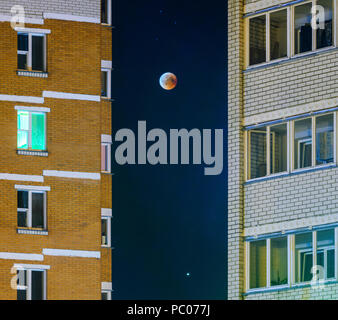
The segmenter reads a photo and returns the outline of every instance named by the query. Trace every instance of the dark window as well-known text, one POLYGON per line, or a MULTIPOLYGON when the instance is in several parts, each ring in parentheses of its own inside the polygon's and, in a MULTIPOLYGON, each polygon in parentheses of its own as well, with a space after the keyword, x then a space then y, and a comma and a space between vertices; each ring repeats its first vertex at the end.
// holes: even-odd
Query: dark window
POLYGON ((287 17, 287 9, 275 12, 270 14, 270 56, 271 60, 282 58, 287 56, 287 29, 288 31, 287 24, 288 20, 287 17))
POLYGON ((108 296, 107 292, 102 292, 101 297, 102 300, 108 300, 108 296))
POLYGON ((44 279, 43 271, 35 271, 33 270, 31 274, 32 280, 32 292, 31 290, 32 297, 31 295, 32 300, 43 300, 44 298, 43 291, 44 293, 44 284, 43 277, 44 279))
POLYGON ((27 222, 28 204, 28 192, 26 191, 18 191, 18 201, 17 208, 18 208, 17 212, 18 226, 21 227, 26 227, 28 226, 27 222))
POLYGON ((26 70, 27 68, 27 64, 28 46, 28 34, 24 34, 20 33, 18 35, 18 69, 22 69, 26 70))
POLYGON ((108 80, 107 82, 108 78, 108 72, 106 71, 101 71, 101 96, 103 97, 107 97, 108 95, 108 80))
POLYGON ((249 30, 250 37, 250 65, 252 65, 265 62, 266 60, 266 16, 264 15, 257 17, 250 19, 250 27, 249 25, 250 31, 249 30))
POLYGON ((296 6, 294 10, 295 14, 294 20, 295 31, 294 29, 295 45, 295 54, 306 52, 312 50, 312 25, 311 27, 312 13, 311 14, 312 3, 296 6))
POLYGON ((101 0, 101 23, 106 23, 107 25, 108 21, 108 0, 101 0))
POLYGON ((42 193, 32 193, 32 227, 35 228, 43 228, 44 226, 43 219, 44 221, 44 194, 42 193))
POLYGON ((44 37, 42 36, 32 36, 32 69, 38 71, 44 71, 44 37))
POLYGON ((27 297, 26 290, 17 290, 17 300, 27 300, 27 297))
POLYGON ((318 28, 317 31, 317 49, 323 48, 325 47, 332 46, 333 44, 333 34, 332 30, 333 22, 333 4, 332 0, 318 0, 316 5, 319 5, 323 7, 325 11, 325 20, 322 27, 325 27, 323 28, 318 28))

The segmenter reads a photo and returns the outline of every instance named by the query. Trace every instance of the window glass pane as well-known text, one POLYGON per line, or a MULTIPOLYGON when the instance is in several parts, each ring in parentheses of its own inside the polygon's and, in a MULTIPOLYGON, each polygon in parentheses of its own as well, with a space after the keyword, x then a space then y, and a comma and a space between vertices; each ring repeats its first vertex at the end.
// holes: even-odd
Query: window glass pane
POLYGON ((28 51, 28 34, 18 33, 18 50, 21 51, 28 51))
POLYGON ((317 264, 323 268, 324 275, 324 279, 334 278, 335 260, 334 250, 335 240, 334 228, 329 230, 317 231, 317 264))
POLYGON ((43 285, 44 287, 43 280, 43 271, 36 271, 32 270, 31 272, 32 282, 32 300, 42 300, 44 299, 44 295, 43 294, 44 290, 43 285))
POLYGON ((18 138, 17 145, 18 149, 28 149, 28 132, 26 131, 19 131, 18 134, 18 138))
POLYGON ((266 287, 266 243, 265 239, 260 241, 256 241, 250 242, 250 289, 257 288, 266 287))
POLYGON ((17 207, 23 209, 28 209, 28 192, 26 191, 18 191, 18 202, 17 207))
POLYGON ((17 290, 17 300, 27 300, 27 297, 26 290, 17 290))
POLYGON ((27 70, 27 54, 18 54, 18 63, 17 68, 21 70, 27 70))
POLYGON ((20 286, 26 286, 27 284, 27 275, 26 277, 27 271, 25 270, 17 270, 17 284, 20 286))
POLYGON ((295 54, 306 52, 312 50, 312 25, 311 27, 312 14, 311 12, 312 6, 311 2, 303 5, 295 6, 294 10, 295 16, 294 24, 295 28, 294 32, 295 42, 295 54))
POLYGON ((279 11, 270 14, 270 48, 271 60, 276 59, 282 58, 287 56, 287 9, 279 11))
POLYGON ((108 220, 106 219, 101 219, 101 229, 102 241, 102 245, 108 245, 108 220))
POLYGON ((287 246, 287 237, 280 238, 275 238, 271 239, 271 276, 270 274, 271 280, 271 286, 282 285, 288 283, 288 264, 287 251, 288 253, 287 246))
POLYGON ((295 280, 297 283, 311 281, 313 276, 311 270, 313 265, 312 240, 312 232, 301 234, 295 235, 295 280))
POLYGON ((303 120, 295 121, 294 128, 294 165, 295 169, 303 168, 312 166, 312 119, 308 118, 303 120))
POLYGON ((316 163, 317 165, 330 163, 334 162, 334 118, 333 114, 329 114, 316 118, 316 163))
POLYGON ((102 292, 101 295, 101 299, 104 300, 108 300, 108 293, 106 292, 102 292))
POLYGON ((23 130, 29 130, 29 112, 19 111, 18 114, 18 129, 23 130))
POLYGON ((27 216, 27 211, 18 211, 17 214, 18 223, 18 227, 24 227, 22 228, 28 227, 27 216))
POLYGON ((323 25, 324 29, 318 28, 317 31, 317 49, 326 47, 334 45, 333 44, 333 27, 332 29, 333 23, 333 4, 332 0, 318 0, 317 3, 318 6, 322 6, 324 8, 325 20, 323 25))
POLYGON ((101 96, 106 97, 108 96, 107 91, 108 93, 107 86, 108 80, 107 82, 108 72, 106 71, 102 71, 101 74, 101 96))
POLYGON ((44 37, 42 36, 32 36, 32 69, 36 71, 44 71, 44 37))
POLYGON ((272 174, 287 171, 287 155, 288 151, 287 142, 287 124, 278 125, 270 127, 270 169, 272 174))
POLYGON ((35 228, 44 228, 44 194, 42 193, 32 193, 32 227, 35 228))
POLYGON ((108 23, 108 0, 101 0, 101 22, 104 23, 108 23))
POLYGON ((261 177, 266 176, 266 127, 256 129, 250 131, 250 178, 252 179, 261 177))
POLYGON ((32 149, 35 150, 44 150, 46 149, 45 138, 45 114, 32 113, 32 149))
POLYGON ((258 17, 252 18, 249 20, 249 24, 250 32, 249 30, 250 38, 250 65, 261 63, 266 61, 266 14, 258 17))
POLYGON ((101 145, 101 171, 107 171, 107 146, 105 145, 101 145))

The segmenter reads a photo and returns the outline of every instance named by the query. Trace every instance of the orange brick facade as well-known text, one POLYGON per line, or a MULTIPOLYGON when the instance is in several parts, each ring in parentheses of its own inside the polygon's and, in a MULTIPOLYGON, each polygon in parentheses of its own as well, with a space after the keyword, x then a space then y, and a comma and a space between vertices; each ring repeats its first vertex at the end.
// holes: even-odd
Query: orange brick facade
POLYGON ((101 60, 111 61, 112 30, 110 26, 90 22, 68 21, 60 19, 44 19, 43 25, 26 23, 25 28, 49 29, 50 33, 46 35, 47 43, 47 78, 21 76, 17 75, 17 32, 11 28, 10 21, 0 22, 1 45, 0 52, 0 124, 0 292, 0 299, 17 299, 17 291, 11 287, 11 280, 16 273, 10 273, 14 264, 48 266, 46 273, 46 299, 51 300, 69 299, 73 300, 94 299, 101 300, 101 288, 103 282, 111 283, 111 248, 101 247, 101 210, 112 208, 112 186, 111 174, 101 173, 101 135, 111 135, 111 101, 101 97, 101 60), (17 216, 17 185, 51 187, 47 193, 46 214, 47 234, 19 234, 17 216), (50 109, 46 116, 46 140, 48 156, 17 154, 17 111, 14 107, 33 107, 50 109), (66 97, 44 97, 44 92, 68 93, 73 95, 66 97), (40 104, 29 101, 30 97, 41 98, 40 104), (78 173, 77 177, 66 176, 74 172, 78 173), (62 172, 60 176, 46 172, 62 172), (63 251, 48 252, 43 249, 63 251))

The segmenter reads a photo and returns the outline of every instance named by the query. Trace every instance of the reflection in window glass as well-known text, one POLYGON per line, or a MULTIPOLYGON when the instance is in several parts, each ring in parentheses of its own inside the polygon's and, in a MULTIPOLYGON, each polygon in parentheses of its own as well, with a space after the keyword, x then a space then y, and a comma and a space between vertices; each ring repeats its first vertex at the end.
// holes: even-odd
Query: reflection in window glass
POLYGON ((334 118, 333 114, 321 116, 316 118, 316 164, 318 165, 330 163, 334 162, 334 118))
POLYGON ((287 237, 280 238, 275 238, 271 239, 271 259, 270 263, 271 269, 270 275, 271 279, 271 286, 283 285, 288 283, 288 266, 287 251, 288 253, 287 246, 287 237))
POLYGON ((312 240, 312 231, 307 233, 299 234, 295 235, 295 281, 298 283, 311 281, 313 277, 311 271, 313 264, 313 256, 312 247, 313 249, 312 240))
POLYGON ((295 169, 305 168, 312 166, 312 119, 308 118, 303 120, 295 121, 294 126, 294 165, 295 169))
POLYGON ((270 127, 270 168, 271 174, 283 172, 287 171, 287 147, 288 149, 287 142, 287 124, 283 124, 279 125, 270 127))
POLYGON ((332 46, 333 44, 333 31, 332 33, 333 27, 332 29, 333 23, 333 4, 332 0, 318 0, 317 3, 318 6, 322 6, 324 8, 325 16, 324 29, 318 28, 317 31, 317 49, 323 48, 325 47, 332 46))
POLYGON ((280 11, 274 12, 270 14, 270 50, 271 60, 282 58, 287 56, 287 10, 285 9, 280 11))
POLYGON ((252 65, 265 62, 266 60, 266 15, 256 17, 249 20, 250 22, 249 29, 250 27, 249 35, 250 33, 250 65, 252 65))
POLYGON ((252 179, 261 177, 266 176, 267 172, 266 171, 266 127, 262 128, 256 129, 250 131, 250 153, 251 151, 250 158, 250 178, 252 179))
POLYGON ((294 35, 295 41, 294 45, 295 49, 295 54, 306 52, 312 50, 312 25, 311 27, 312 14, 311 12, 312 6, 311 2, 303 5, 295 6, 294 11, 294 35))
POLYGON ((266 240, 262 240, 260 241, 256 241, 250 242, 250 289, 257 288, 266 287, 266 240))
POLYGON ((329 230, 317 231, 317 265, 322 267, 323 272, 322 276, 326 279, 331 279, 335 277, 335 241, 334 229, 329 230))

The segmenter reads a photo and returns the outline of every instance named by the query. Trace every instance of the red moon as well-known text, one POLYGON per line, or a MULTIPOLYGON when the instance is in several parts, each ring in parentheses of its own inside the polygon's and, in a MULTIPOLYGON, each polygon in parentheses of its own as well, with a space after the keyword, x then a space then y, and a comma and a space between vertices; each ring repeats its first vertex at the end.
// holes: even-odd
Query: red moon
POLYGON ((164 73, 161 77, 159 82, 160 82, 161 87, 166 90, 171 90, 175 88, 177 84, 177 78, 175 74, 168 72, 169 73, 164 73))

